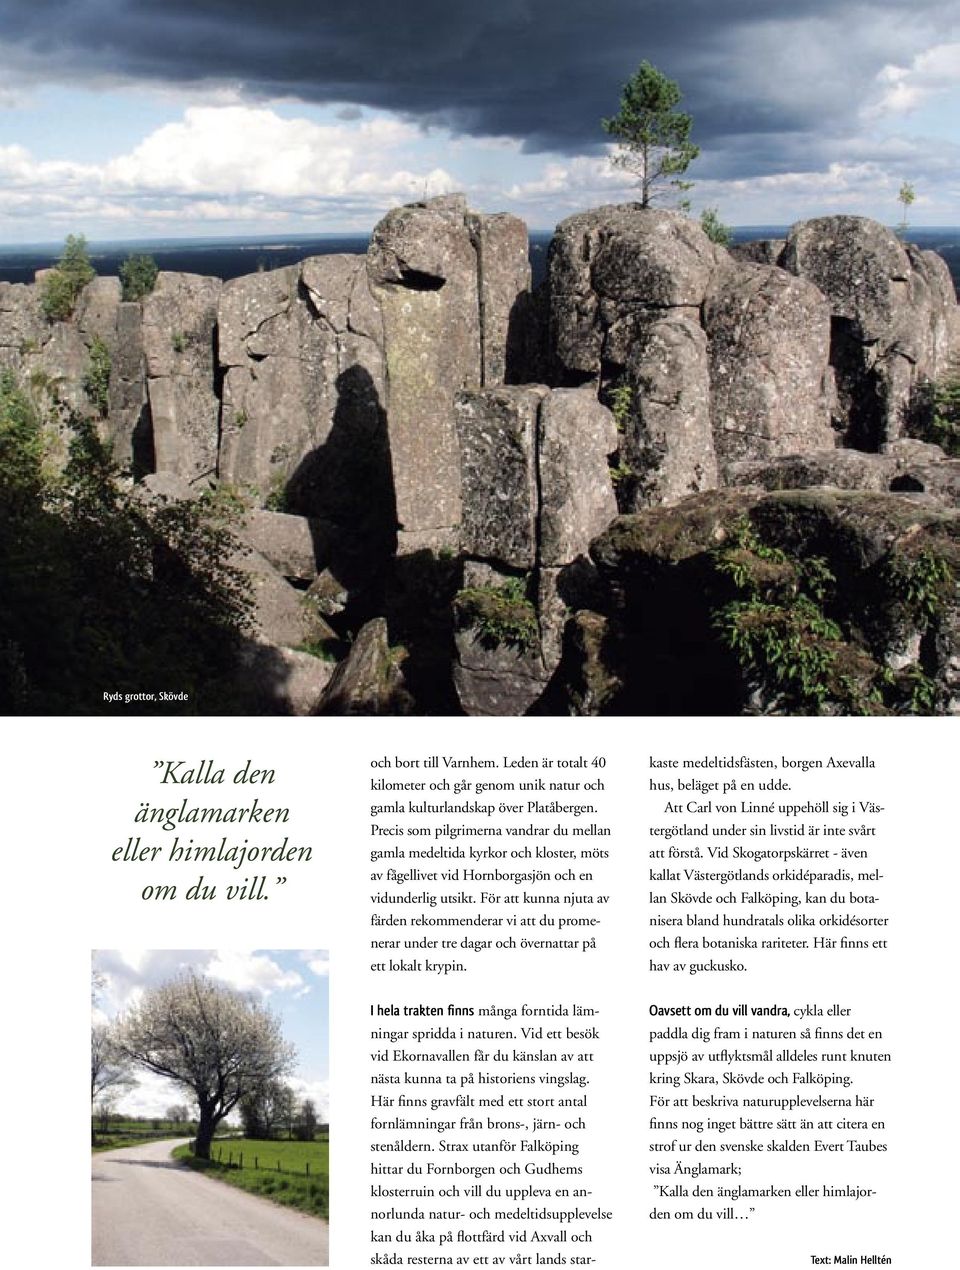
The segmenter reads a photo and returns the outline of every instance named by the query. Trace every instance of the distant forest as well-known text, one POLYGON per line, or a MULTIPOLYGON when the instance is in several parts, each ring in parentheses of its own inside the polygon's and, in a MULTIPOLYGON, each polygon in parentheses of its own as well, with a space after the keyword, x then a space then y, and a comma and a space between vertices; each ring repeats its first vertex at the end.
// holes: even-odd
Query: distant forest
MULTIPOLYGON (((98 274, 105 276, 115 275, 129 252, 144 252, 153 256, 162 270, 200 274, 227 279, 297 263, 308 256, 341 253, 358 254, 366 252, 369 235, 326 235, 309 237, 151 240, 89 244, 92 262, 98 274)), ((62 243, 42 246, 0 247, 0 282, 32 282, 36 270, 54 265, 62 250, 62 243)), ((960 227, 950 228, 909 228, 908 237, 920 247, 939 251, 948 264, 956 287, 960 290, 960 227)), ((535 287, 545 278, 547 250, 553 231, 539 230, 530 232, 530 256, 535 287)), ((733 242, 743 242, 758 238, 784 237, 786 226, 745 226, 733 230, 733 242)))

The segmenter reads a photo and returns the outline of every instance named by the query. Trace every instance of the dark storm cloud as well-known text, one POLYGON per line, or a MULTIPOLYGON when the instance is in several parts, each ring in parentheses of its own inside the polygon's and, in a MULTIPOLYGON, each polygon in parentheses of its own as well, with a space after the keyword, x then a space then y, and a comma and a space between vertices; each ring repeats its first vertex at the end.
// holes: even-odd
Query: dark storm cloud
POLYGON ((758 168, 772 164, 778 136, 815 135, 827 125, 840 132, 887 61, 906 62, 925 45, 950 39, 960 21, 960 0, 875 0, 868 6, 848 0, 592 0, 492 0, 467 4, 444 0, 106 0, 0 0, 0 37, 6 44, 6 62, 27 77, 125 77, 165 82, 237 83, 254 96, 294 96, 312 102, 384 108, 468 134, 516 136, 531 150, 582 151, 603 142, 599 119, 616 111, 620 85, 644 57, 679 81, 696 122, 696 139, 743 155, 743 138, 755 137, 758 168))

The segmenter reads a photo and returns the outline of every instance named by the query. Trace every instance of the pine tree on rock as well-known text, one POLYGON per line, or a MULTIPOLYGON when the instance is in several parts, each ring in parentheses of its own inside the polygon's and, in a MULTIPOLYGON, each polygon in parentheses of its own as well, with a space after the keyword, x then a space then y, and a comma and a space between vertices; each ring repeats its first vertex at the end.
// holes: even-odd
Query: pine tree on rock
MULTIPOLYGON (((691 185, 680 179, 699 154, 699 147, 690 141, 692 116, 676 109, 682 96, 678 85, 645 60, 623 87, 618 115, 601 121, 605 131, 617 140, 620 146, 613 163, 637 175, 640 187, 640 205, 644 208, 672 193, 683 194, 691 185)), ((685 211, 688 205, 681 197, 679 205, 685 211)))

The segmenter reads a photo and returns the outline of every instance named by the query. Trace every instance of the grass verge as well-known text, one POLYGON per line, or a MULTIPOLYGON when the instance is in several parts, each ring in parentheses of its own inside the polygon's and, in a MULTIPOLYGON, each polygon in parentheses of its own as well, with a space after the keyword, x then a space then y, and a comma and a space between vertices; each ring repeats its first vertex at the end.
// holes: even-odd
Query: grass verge
POLYGON ((203 1160, 193 1157, 187 1144, 177 1148, 172 1156, 199 1172, 273 1201, 325 1219, 329 1213, 328 1182, 328 1142, 324 1140, 309 1143, 266 1141, 241 1138, 213 1144, 213 1156, 222 1151, 222 1159, 203 1160))

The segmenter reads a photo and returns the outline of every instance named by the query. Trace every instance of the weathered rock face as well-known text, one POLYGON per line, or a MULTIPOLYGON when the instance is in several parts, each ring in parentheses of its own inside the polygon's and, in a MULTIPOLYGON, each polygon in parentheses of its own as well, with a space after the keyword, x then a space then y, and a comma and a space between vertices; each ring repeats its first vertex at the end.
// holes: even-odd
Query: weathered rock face
POLYGON ((596 400, 591 390, 557 389, 543 397, 539 414, 538 461, 540 501, 539 516, 539 563, 546 568, 560 568, 587 554, 590 541, 607 526, 618 512, 607 460, 617 450, 618 436, 612 413, 596 400))
POLYGON ((627 476, 625 502, 630 508, 661 505, 716 486, 725 463, 829 445, 832 380, 827 368, 830 334, 828 306, 813 284, 795 282, 776 267, 735 261, 684 216, 630 207, 603 208, 571 218, 560 225, 550 256, 551 334, 560 378, 587 375, 604 385, 626 386, 630 393, 621 456, 627 476))
POLYGON ((459 459, 452 407, 455 392, 501 380, 506 368, 510 315, 521 291, 530 284, 525 233, 508 217, 490 218, 469 214, 463 196, 449 196, 390 212, 375 229, 367 257, 368 280, 382 316, 387 388, 387 415, 401 553, 425 547, 454 546, 461 517, 459 459))
POLYGON ((18 283, 0 282, 0 368, 19 372, 28 353, 39 349, 45 338, 49 327, 44 318, 40 306, 38 289, 32 285, 18 283))
POLYGON ((39 404, 52 413, 74 411, 87 417, 94 409, 85 385, 91 364, 91 347, 95 339, 102 341, 110 359, 109 402, 106 417, 97 421, 103 438, 111 443, 115 460, 123 467, 141 471, 152 470, 153 456, 141 467, 134 457, 134 439, 143 428, 146 399, 140 332, 140 305, 122 304, 119 279, 97 276, 82 290, 74 313, 69 321, 49 322, 41 311, 39 287, 20 284, 0 284, 0 368, 7 368, 31 384, 39 404))
MULTIPOLYGON (((375 329, 372 337, 363 331, 370 304, 360 257, 332 256, 306 260, 299 266, 235 279, 225 284, 219 307, 219 358, 224 374, 221 476, 239 484, 251 484, 272 502, 284 502, 291 483, 304 484, 304 463, 330 470, 338 466, 338 455, 316 456, 328 444, 335 428, 360 430, 371 421, 356 419, 356 396, 345 406, 343 386, 351 374, 368 377, 371 389, 367 413, 375 417, 383 387, 383 367, 375 329)), ((323 487, 310 491, 320 513, 331 512, 323 487)), ((312 482, 322 487, 332 481, 312 482)))
POLYGON ((171 471, 192 481, 216 475, 218 468, 219 428, 219 401, 214 389, 216 368, 215 333, 219 297, 223 283, 218 279, 196 275, 160 272, 154 291, 142 302, 142 329, 156 471, 171 471))
POLYGON ((286 578, 303 582, 311 582, 317 577, 328 552, 328 532, 321 522, 304 517, 254 508, 245 513, 237 531, 241 540, 264 557, 286 578))
POLYGON ((135 302, 119 302, 116 311, 116 336, 113 347, 109 391, 109 405, 104 427, 107 438, 112 443, 114 458, 124 467, 129 467, 136 476, 155 469, 155 458, 147 392, 142 332, 142 312, 140 304, 135 302))
POLYGON ((639 329, 663 316, 662 310, 698 310, 723 257, 699 227, 677 213, 625 205, 604 207, 570 217, 559 225, 550 250, 550 334, 560 374, 599 378, 604 362, 624 366, 639 329))
MULTIPOLYGON (((109 408, 98 426, 150 496, 193 497, 221 483, 216 508, 257 501, 241 529, 256 607, 256 631, 247 653, 251 709, 313 710, 331 672, 294 645, 344 647, 337 637, 362 628, 328 712, 390 713, 409 708, 408 688, 426 711, 501 714, 549 712, 729 713, 780 708, 716 638, 716 606, 732 585, 716 560, 747 521, 772 549, 827 558, 844 590, 831 601, 846 632, 846 676, 885 696, 877 666, 936 685, 938 711, 958 692, 957 613, 944 600, 935 625, 913 626, 877 583, 877 569, 910 567, 913 540, 949 555, 942 515, 960 496, 958 464, 937 447, 902 437, 933 399, 931 383, 960 351, 960 314, 946 264, 870 222, 842 216, 797 225, 788 238, 725 251, 678 214, 625 206, 596 209, 563 222, 550 252, 548 285, 532 297, 525 227, 512 216, 480 216, 452 195, 392 211, 376 229, 367 256, 330 256, 232 281, 164 273, 143 303, 123 303, 117 279, 97 279, 83 290, 71 320, 51 323, 42 314, 39 287, 0 285, 0 357, 58 424, 64 454, 72 409, 91 416, 91 348, 101 339, 110 355, 109 408), (408 653, 402 674, 375 618, 384 615, 408 653), (911 523, 876 554, 862 545, 899 517, 911 523)), ((801 585, 801 571, 760 557, 759 570, 801 585)))
POLYGON ((761 264, 776 265, 780 264, 783 251, 786 244, 786 239, 758 239, 746 243, 732 244, 727 248, 732 258, 738 261, 761 264))
POLYGON ((528 332, 524 330, 525 311, 524 304, 531 287, 528 235, 525 224, 519 218, 505 214, 483 215, 469 212, 467 220, 476 254, 479 285, 479 327, 481 346, 481 384, 488 385, 523 382, 527 352, 528 332))
POLYGON ((802 222, 791 230, 781 261, 785 269, 812 282, 829 300, 833 323, 832 363, 835 368, 838 394, 837 422, 849 445, 873 450, 903 434, 910 416, 912 394, 923 381, 936 379, 945 371, 955 335, 953 312, 956 306, 950 282, 930 254, 902 244, 891 230, 861 217, 837 216, 802 222))
POLYGON ((631 393, 622 449, 625 468, 633 473, 631 503, 637 505, 678 498, 716 483, 717 473, 712 443, 706 341, 699 323, 699 311, 721 261, 720 254, 698 227, 676 213, 646 210, 630 205, 603 208, 566 219, 559 227, 550 252, 550 335, 560 379, 588 376, 597 382, 625 384, 631 393))
POLYGON ((721 466, 740 459, 800 453, 833 445, 835 437, 830 425, 830 391, 833 385, 828 369, 830 341, 830 312, 826 301, 814 285, 772 266, 742 264, 719 273, 716 287, 705 301, 703 320, 709 343, 712 420, 717 459, 721 466))
POLYGON ((634 394, 625 433, 625 454, 636 479, 631 504, 636 507, 671 503, 694 492, 717 486, 718 473, 712 431, 707 337, 699 324, 683 312, 669 315, 645 327, 628 352, 627 373, 634 394))
POLYGON ((552 390, 536 386, 493 388, 459 394, 456 400, 463 497, 462 550, 466 556, 464 585, 488 593, 487 600, 496 606, 498 589, 533 570, 534 578, 526 583, 530 617, 538 632, 536 645, 484 638, 481 627, 462 623, 456 639, 458 656, 454 682, 466 713, 523 713, 539 695, 561 656, 564 628, 571 611, 590 602, 597 588, 594 572, 586 557, 590 541, 617 513, 608 460, 617 448, 617 429, 611 413, 597 401, 593 388, 552 390))
POLYGON ((462 550, 467 554, 518 569, 531 569, 537 560, 537 521, 538 513, 536 444, 540 405, 549 390, 539 386, 497 388, 459 393, 454 403, 459 446, 460 466, 457 484, 462 486, 463 510, 460 538, 462 550))

